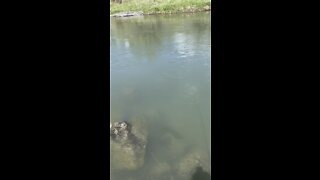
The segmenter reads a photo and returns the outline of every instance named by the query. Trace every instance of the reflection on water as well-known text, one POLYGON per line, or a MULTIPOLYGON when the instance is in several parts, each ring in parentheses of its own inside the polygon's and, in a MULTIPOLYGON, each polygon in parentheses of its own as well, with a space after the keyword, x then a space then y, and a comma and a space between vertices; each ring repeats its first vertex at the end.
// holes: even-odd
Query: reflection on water
POLYGON ((178 179, 183 179, 183 174, 188 168, 188 162, 196 161, 196 156, 208 170, 211 164, 210 157, 210 85, 211 81, 210 72, 211 59, 210 55, 211 45, 211 34, 210 13, 198 13, 196 14, 189 14, 162 16, 150 16, 121 19, 111 19, 111 121, 117 121, 138 118, 142 115, 147 120, 149 134, 144 166, 136 171, 111 172, 113 180, 117 180, 178 179))

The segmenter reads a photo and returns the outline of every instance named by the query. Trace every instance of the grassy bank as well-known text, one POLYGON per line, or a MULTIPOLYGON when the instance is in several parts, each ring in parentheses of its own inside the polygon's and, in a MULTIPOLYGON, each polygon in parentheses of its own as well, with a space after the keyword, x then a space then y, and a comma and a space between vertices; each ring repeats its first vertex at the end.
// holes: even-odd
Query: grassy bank
POLYGON ((211 0, 122 0, 121 4, 113 2, 110 1, 110 15, 117 13, 124 12, 134 12, 141 11, 145 14, 169 13, 190 12, 194 12, 210 10, 211 8, 211 0))

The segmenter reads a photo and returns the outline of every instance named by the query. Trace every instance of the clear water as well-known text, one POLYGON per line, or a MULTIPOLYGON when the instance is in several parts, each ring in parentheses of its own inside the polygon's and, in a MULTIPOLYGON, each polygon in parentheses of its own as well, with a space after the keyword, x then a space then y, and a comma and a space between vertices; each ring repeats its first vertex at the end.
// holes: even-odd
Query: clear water
POLYGON ((144 167, 134 172, 110 173, 113 180, 127 180, 162 179, 158 176, 153 176, 152 172, 163 164, 171 170, 168 174, 166 180, 177 179, 173 171, 176 163, 180 161, 184 155, 190 151, 200 152, 206 155, 208 163, 211 164, 210 157, 210 112, 211 106, 210 102, 211 82, 211 24, 210 13, 189 14, 136 17, 120 19, 111 18, 111 63, 111 121, 129 120, 134 117, 144 116, 148 120, 149 135, 148 144, 144 167), (164 140, 167 133, 172 139, 171 144, 164 140))

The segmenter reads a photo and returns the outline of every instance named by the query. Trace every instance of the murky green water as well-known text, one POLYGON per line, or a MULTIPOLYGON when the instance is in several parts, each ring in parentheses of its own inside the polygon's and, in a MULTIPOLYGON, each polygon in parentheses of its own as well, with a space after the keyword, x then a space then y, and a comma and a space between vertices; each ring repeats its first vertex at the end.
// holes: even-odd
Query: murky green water
POLYGON ((143 117, 147 120, 149 133, 147 150, 143 167, 135 171, 111 172, 112 180, 136 180, 183 179, 177 175, 180 168, 179 163, 183 161, 188 153, 195 153, 205 159, 207 166, 211 167, 210 154, 210 112, 211 106, 210 102, 211 82, 211 24, 210 13, 189 14, 161 16, 155 16, 135 17, 123 19, 111 19, 111 63, 111 121, 127 120, 143 117))

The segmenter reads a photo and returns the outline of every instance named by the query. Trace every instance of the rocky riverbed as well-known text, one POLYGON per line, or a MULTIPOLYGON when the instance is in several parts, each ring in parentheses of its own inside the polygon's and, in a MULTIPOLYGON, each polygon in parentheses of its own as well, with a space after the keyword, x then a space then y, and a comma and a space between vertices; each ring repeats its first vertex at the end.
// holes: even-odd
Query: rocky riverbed
MULTIPOLYGON (((141 180, 152 179, 156 180, 165 179, 171 180, 172 179, 191 179, 199 171, 210 174, 210 158, 203 152, 193 147, 185 147, 180 144, 181 138, 178 133, 166 127, 166 132, 161 135, 155 133, 157 131, 152 131, 148 125, 146 119, 141 117, 131 118, 130 122, 126 121, 118 121, 110 123, 111 160, 111 171, 120 174, 123 172, 132 173, 131 180, 141 180), (148 141, 148 136, 159 136, 159 144, 156 149, 148 147, 153 143, 148 141), (170 156, 173 161, 170 162, 160 157, 157 153, 161 151, 161 155, 170 156)), ((160 126, 157 128, 165 128, 160 126)))
POLYGON ((144 162, 144 158, 146 149, 147 139, 147 135, 148 133, 146 128, 141 126, 145 124, 139 120, 129 123, 124 121, 122 122, 115 122, 110 124, 111 159, 112 169, 117 171, 120 170, 135 170, 143 166, 144 162))

